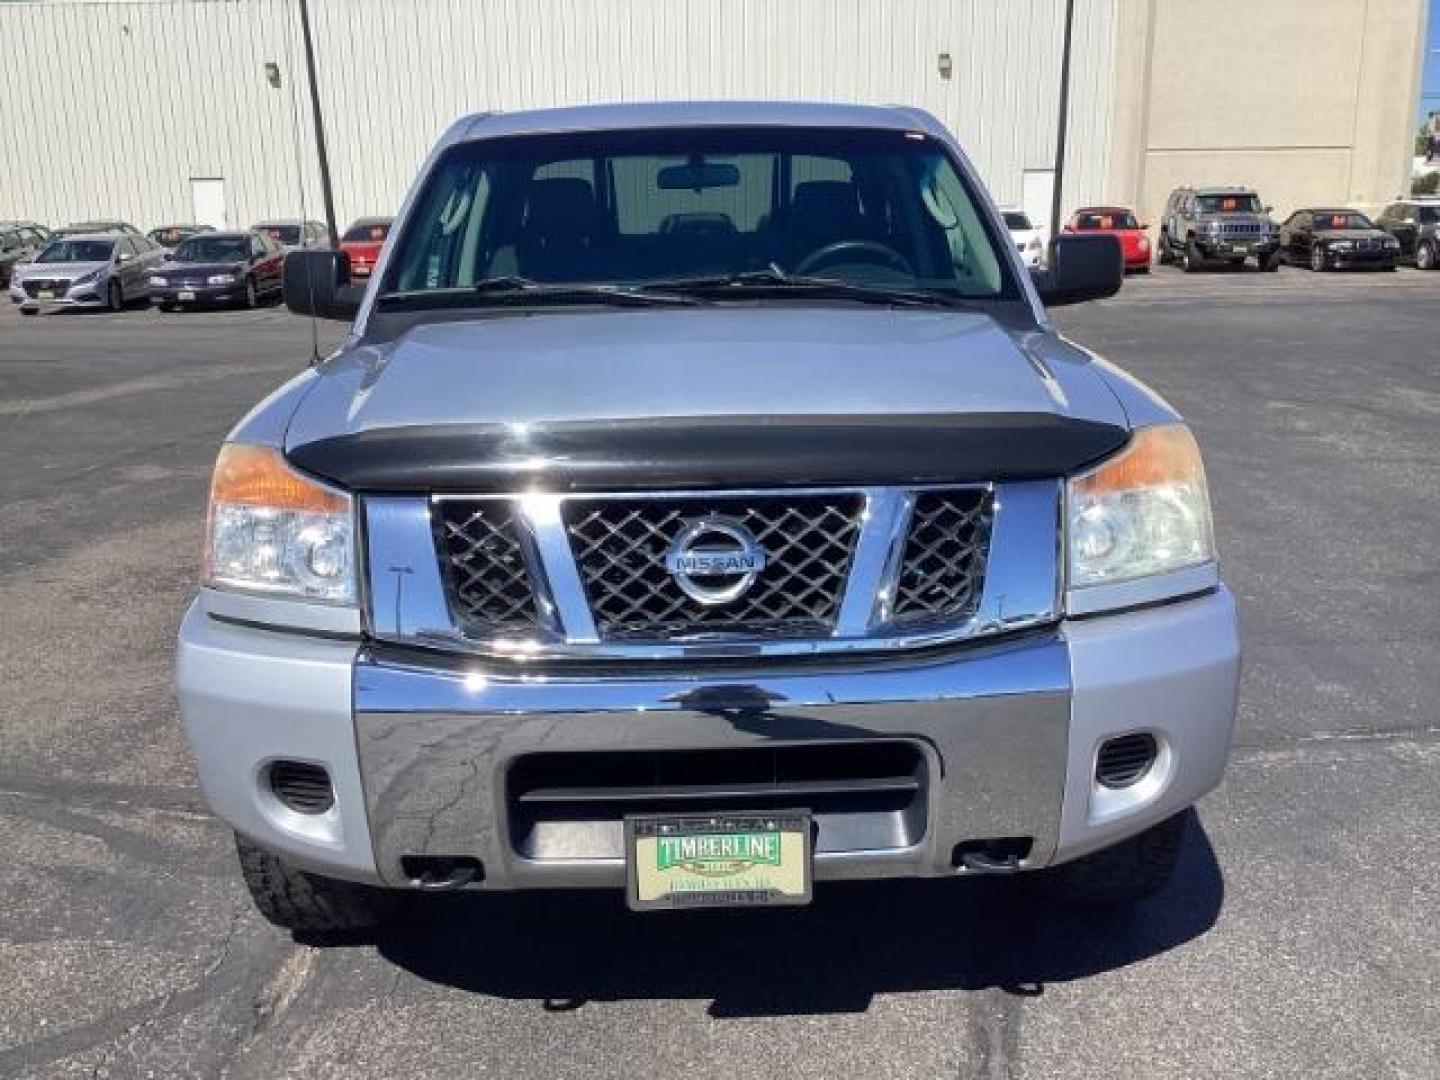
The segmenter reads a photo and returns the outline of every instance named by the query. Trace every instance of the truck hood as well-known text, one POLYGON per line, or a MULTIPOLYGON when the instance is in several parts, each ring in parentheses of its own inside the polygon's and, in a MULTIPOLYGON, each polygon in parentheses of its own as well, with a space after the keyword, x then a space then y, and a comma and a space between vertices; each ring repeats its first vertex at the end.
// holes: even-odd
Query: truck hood
POLYGON ((664 487, 926 482, 1059 476, 1114 451, 1129 437, 1125 413, 1085 354, 1044 333, 1007 331, 984 313, 876 309, 719 307, 711 309, 506 313, 487 318, 418 326, 394 342, 357 347, 326 363, 295 411, 284 442, 288 458, 302 468, 360 491, 510 491, 535 485, 564 490, 664 487))

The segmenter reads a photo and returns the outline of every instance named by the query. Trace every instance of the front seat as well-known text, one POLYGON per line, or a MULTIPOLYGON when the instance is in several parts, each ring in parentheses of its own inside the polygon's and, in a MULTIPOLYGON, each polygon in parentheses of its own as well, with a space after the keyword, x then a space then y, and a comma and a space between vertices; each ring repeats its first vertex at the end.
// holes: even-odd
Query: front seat
POLYGON ((539 281, 577 281, 589 278, 595 265, 595 249, 602 233, 602 215, 590 183, 581 178, 556 178, 532 181, 528 189, 521 233, 516 249, 518 269, 522 275, 539 281))
POLYGON ((836 241, 872 239, 875 231, 862 211, 859 191, 854 184, 843 181, 806 181, 796 185, 789 205, 778 214, 772 227, 777 245, 776 253, 784 265, 792 269, 813 252, 836 241))

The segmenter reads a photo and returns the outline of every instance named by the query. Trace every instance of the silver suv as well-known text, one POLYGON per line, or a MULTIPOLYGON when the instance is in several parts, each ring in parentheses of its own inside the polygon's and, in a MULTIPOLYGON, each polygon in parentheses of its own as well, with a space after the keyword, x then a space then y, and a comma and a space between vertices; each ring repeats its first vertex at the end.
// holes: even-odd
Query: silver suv
POLYGON ((1221 261, 1237 266, 1252 257, 1262 271, 1278 270, 1280 244, 1279 227, 1269 216, 1272 207, 1263 205, 1257 193, 1247 187, 1177 187, 1168 197, 1161 222, 1157 258, 1161 264, 1177 262, 1188 272, 1198 272, 1210 261, 1221 261))
POLYGON ((1043 273, 1027 273, 1001 218, 954 139, 929 115, 908 109, 740 103, 634 105, 467 117, 447 132, 427 163, 363 292, 350 285, 345 252, 312 249, 287 256, 286 303, 300 313, 355 321, 344 347, 261 402, 228 436, 213 475, 201 589, 180 630, 177 680, 183 721, 211 807, 236 830, 242 870, 258 907, 279 926, 322 932, 378 923, 407 891, 584 887, 613 890, 635 908, 804 904, 815 882, 1027 872, 1088 901, 1132 901, 1162 887, 1178 860, 1188 807, 1221 779, 1235 711, 1239 654, 1234 603, 1218 574, 1204 470, 1190 430, 1155 393, 1055 332, 1043 306, 1114 294, 1122 280, 1119 243, 1108 235, 1055 237, 1043 273))

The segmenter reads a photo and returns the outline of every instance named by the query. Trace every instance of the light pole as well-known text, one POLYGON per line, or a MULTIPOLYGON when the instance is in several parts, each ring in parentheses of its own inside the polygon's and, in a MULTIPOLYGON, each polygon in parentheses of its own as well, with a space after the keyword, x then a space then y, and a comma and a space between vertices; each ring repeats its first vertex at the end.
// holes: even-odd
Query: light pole
POLYGON ((1060 78, 1060 90, 1058 110, 1058 127, 1050 221, 1050 234, 1052 238, 1059 234, 1063 185, 1064 179, 1068 117, 1068 105, 1074 14, 1074 0, 1066 0, 1060 78))
POLYGON ((333 196, 327 150, 315 64, 307 0, 299 0, 299 5, 306 64, 319 163, 323 202, 327 229, 332 247, 338 246, 338 234, 334 210, 333 196))

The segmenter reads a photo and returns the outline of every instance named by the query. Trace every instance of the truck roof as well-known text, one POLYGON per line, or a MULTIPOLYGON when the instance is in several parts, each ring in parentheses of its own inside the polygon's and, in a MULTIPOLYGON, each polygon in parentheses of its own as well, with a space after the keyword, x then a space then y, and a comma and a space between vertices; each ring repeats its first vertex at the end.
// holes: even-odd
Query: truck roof
POLYGON ((625 129, 712 126, 758 126, 833 127, 920 131, 937 136, 944 133, 937 120, 922 110, 904 107, 780 101, 672 101, 579 106, 503 113, 477 113, 457 121, 446 135, 448 142, 516 135, 625 129))

